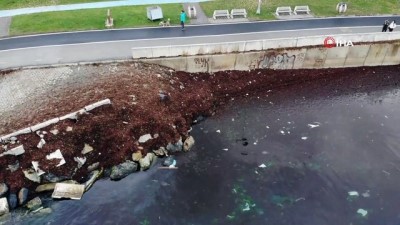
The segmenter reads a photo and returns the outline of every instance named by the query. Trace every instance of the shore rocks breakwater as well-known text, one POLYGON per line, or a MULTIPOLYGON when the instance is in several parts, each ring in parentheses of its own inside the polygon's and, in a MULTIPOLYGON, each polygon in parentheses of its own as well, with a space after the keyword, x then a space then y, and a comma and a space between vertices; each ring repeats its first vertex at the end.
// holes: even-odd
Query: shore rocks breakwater
MULTIPOLYGON (((387 76, 399 76, 400 66, 309 70, 273 70, 227 71, 213 74, 176 72, 159 66, 130 62, 126 63, 33 69, 21 71, 9 71, 0 73, 0 87, 12 79, 17 79, 37 73, 44 73, 43 79, 52 79, 53 73, 63 71, 59 86, 46 89, 47 82, 29 83, 45 90, 36 96, 23 89, 19 95, 29 94, 29 98, 18 98, 18 96, 2 96, 8 92, 0 92, 0 97, 10 99, 15 103, 12 107, 0 107, 2 118, 0 122, 0 131, 3 135, 0 153, 0 215, 18 206, 23 206, 34 212, 43 208, 39 193, 53 193, 53 197, 58 197, 57 189, 70 185, 84 194, 99 177, 109 177, 113 180, 119 180, 134 172, 146 170, 159 158, 164 158, 163 168, 174 168, 178 166, 172 155, 191 150, 196 138, 190 135, 191 126, 207 117, 216 113, 230 100, 257 97, 266 98, 289 85, 301 85, 312 90, 311 82, 317 80, 319 85, 335 82, 340 85, 343 81, 354 84, 354 90, 362 90, 364 81, 372 77, 381 76, 382 83, 389 82, 387 76), (83 110, 78 109, 107 98, 107 103, 83 110), (14 134, 15 130, 24 131, 23 127, 29 127, 30 131, 14 134), (50 120, 52 122, 40 127, 34 126, 50 120), (53 123, 50 119, 60 117, 64 119, 53 123)), ((74 191, 73 198, 79 198, 74 191)))

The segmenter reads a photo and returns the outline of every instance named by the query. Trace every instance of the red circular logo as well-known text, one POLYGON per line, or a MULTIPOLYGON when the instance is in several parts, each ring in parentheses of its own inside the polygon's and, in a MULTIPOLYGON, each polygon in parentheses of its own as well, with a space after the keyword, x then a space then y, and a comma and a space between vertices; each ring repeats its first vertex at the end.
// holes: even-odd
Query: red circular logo
POLYGON ((324 46, 327 48, 331 48, 336 46, 336 42, 334 38, 332 37, 328 37, 324 39, 324 46))

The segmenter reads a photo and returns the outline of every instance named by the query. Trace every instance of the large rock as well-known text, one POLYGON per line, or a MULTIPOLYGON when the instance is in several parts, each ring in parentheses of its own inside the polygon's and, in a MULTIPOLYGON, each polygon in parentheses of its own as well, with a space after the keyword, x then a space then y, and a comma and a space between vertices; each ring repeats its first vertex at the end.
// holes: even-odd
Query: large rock
POLYGON ((0 216, 1 216, 8 213, 9 211, 9 207, 8 203, 7 198, 3 197, 4 198, 0 198, 0 216))
POLYGON ((161 147, 157 150, 153 150, 153 153, 157 156, 163 157, 164 156, 168 155, 168 154, 167 150, 163 147, 161 147))
POLYGON ((8 198, 8 202, 10 209, 14 209, 18 206, 18 202, 17 195, 13 193, 11 193, 8 198))
POLYGON ((132 161, 127 160, 127 161, 121 164, 112 167, 110 176, 111 180, 119 180, 127 176, 132 173, 137 171, 138 167, 138 164, 132 161))
POLYGON ((23 145, 21 145, 19 146, 14 148, 1 154, 0 153, 0 157, 1 157, 5 155, 13 155, 15 156, 20 155, 25 153, 25 151, 23 145))
POLYGON ((26 203, 28 196, 29 190, 27 188, 23 188, 19 191, 18 195, 19 205, 24 205, 26 203))
POLYGON ((180 138, 175 144, 169 143, 166 148, 168 151, 173 152, 177 152, 182 151, 183 147, 183 145, 182 138, 180 138))
POLYGON ((44 180, 51 183, 55 183, 66 180, 70 179, 70 177, 64 176, 57 176, 51 173, 46 173, 46 174, 42 176, 44 180))
POLYGON ((151 165, 151 164, 155 158, 156 156, 155 157, 154 153, 147 153, 145 157, 139 160, 140 168, 142 171, 145 170, 149 169, 151 165))
POLYGON ((142 159, 142 155, 141 151, 138 151, 132 154, 132 160, 136 162, 139 162, 140 159, 142 159))
POLYGON ((0 198, 5 196, 7 194, 8 190, 8 186, 4 183, 0 183, 0 198))
POLYGON ((183 149, 185 152, 190 151, 190 150, 193 146, 195 142, 194 138, 191 136, 189 136, 185 141, 183 147, 183 149))
POLYGON ((35 198, 29 201, 26 205, 27 208, 31 210, 35 210, 42 206, 42 202, 40 198, 39 197, 35 197, 35 198))

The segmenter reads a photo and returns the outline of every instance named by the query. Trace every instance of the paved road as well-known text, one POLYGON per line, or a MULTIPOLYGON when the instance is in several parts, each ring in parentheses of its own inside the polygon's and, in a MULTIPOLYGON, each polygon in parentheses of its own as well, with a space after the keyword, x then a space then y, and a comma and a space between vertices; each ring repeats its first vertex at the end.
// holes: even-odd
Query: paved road
POLYGON ((380 26, 385 19, 396 20, 400 21, 400 16, 392 16, 388 17, 352 17, 336 18, 314 19, 301 20, 279 21, 257 22, 234 24, 210 25, 189 26, 186 31, 182 32, 179 27, 161 28, 150 28, 134 29, 112 30, 90 31, 71 33, 48 34, 44 35, 19 37, 13 38, 0 39, 0 50, 4 50, 22 48, 42 46, 55 45, 75 44, 79 43, 102 42, 124 40, 154 39, 161 38, 172 38, 181 37, 200 36, 219 35, 245 33, 270 31, 291 30, 327 28, 349 27, 380 26))

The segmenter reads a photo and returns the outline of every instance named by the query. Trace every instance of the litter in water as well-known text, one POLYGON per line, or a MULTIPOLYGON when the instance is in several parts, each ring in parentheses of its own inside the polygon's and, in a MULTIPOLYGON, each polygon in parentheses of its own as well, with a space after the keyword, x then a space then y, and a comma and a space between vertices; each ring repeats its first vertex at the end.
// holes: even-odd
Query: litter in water
POLYGON ((307 140, 309 138, 307 137, 301 137, 302 140, 307 140))
POLYGON ((357 210, 357 213, 364 217, 368 214, 368 211, 361 208, 357 210))
POLYGON ((312 124, 308 124, 308 127, 312 128, 310 129, 315 128, 320 126, 320 123, 319 122, 315 122, 312 124))

